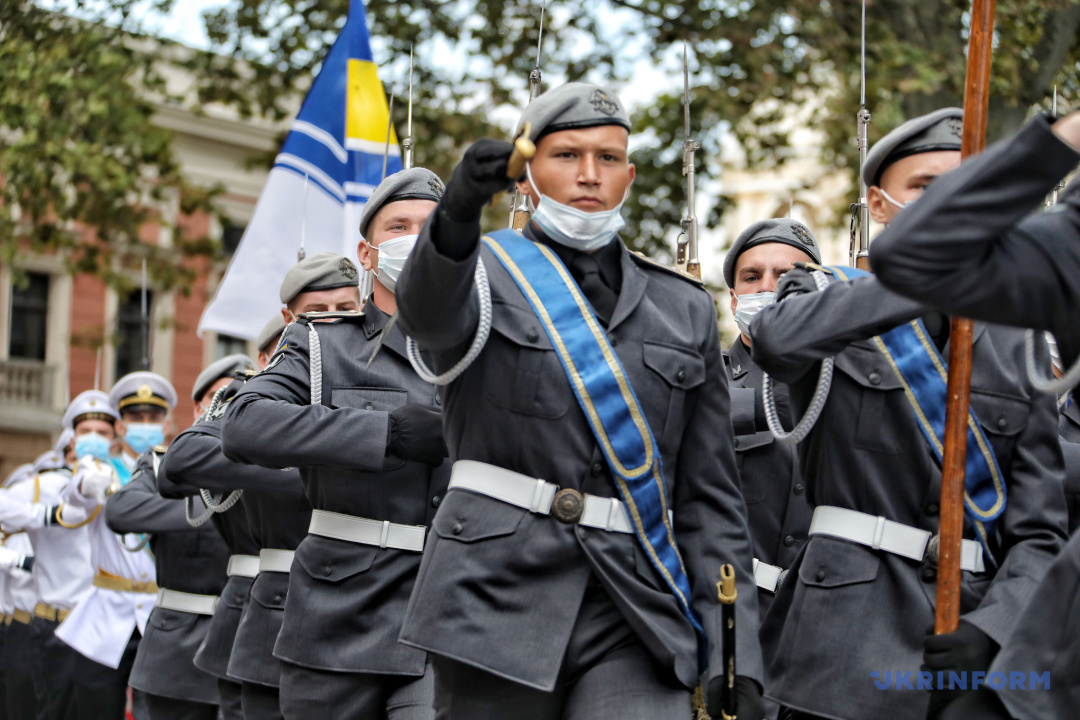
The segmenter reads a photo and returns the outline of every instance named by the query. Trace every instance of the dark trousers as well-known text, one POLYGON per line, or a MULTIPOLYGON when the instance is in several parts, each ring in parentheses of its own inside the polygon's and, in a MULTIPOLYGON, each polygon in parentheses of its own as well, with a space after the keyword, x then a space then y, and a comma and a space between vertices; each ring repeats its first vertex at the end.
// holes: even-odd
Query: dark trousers
POLYGON ((114 669, 78 654, 74 664, 74 694, 79 720, 124 720, 126 709, 128 680, 141 636, 136 629, 130 637, 118 667, 114 669))
POLYGON ((244 720, 282 720, 282 715, 278 688, 245 681, 241 683, 242 689, 242 703, 244 720))
POLYGON ((74 688, 74 677, 76 662, 81 654, 54 636, 54 632, 59 623, 35 617, 30 624, 38 648, 40 661, 34 669, 34 687, 37 698, 38 716, 39 720, 76 720, 77 716, 74 688))
POLYGON ((222 720, 245 720, 242 707, 241 692, 241 687, 240 683, 218 677, 218 687, 220 699, 220 709, 222 720))
POLYGON ((555 688, 550 693, 534 689, 450 659, 434 656, 436 720, 605 720, 612 717, 621 720, 647 720, 692 718, 692 692, 667 675, 637 638, 601 587, 587 589, 555 688))
POLYGON ((282 716, 288 720, 433 720, 433 679, 430 664, 422 677, 335 672, 307 668, 282 662, 280 697, 282 716))
POLYGON ((188 701, 145 693, 150 720, 217 720, 218 712, 218 705, 188 701))
POLYGON ((7 629, 2 661, 6 684, 4 701, 7 717, 11 720, 35 720, 37 716, 37 699, 34 686, 36 672, 35 668, 39 662, 39 650, 34 630, 28 625, 13 621, 7 629))

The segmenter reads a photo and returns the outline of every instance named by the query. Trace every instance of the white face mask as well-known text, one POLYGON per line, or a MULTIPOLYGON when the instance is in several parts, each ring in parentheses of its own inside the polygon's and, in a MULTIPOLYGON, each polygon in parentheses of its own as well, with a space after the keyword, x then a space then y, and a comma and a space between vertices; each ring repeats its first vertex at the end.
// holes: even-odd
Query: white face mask
POLYGON ((526 165, 529 183, 540 197, 540 201, 532 215, 532 220, 553 240, 567 247, 583 252, 595 251, 607 245, 625 224, 621 214, 621 208, 629 193, 628 187, 623 199, 616 207, 609 210, 590 213, 562 204, 543 194, 537 189, 531 175, 531 167, 526 165))
POLYGON ((751 319, 762 309, 775 301, 776 292, 763 292, 736 296, 735 322, 744 335, 749 335, 748 329, 751 319))
POLYGON ((377 247, 378 255, 378 266, 376 274, 377 280, 388 290, 392 293, 395 291, 397 281, 411 252, 417 241, 418 235, 398 236, 383 242, 377 247))
POLYGON ((893 205, 902 210, 913 205, 916 202, 917 198, 901 203, 888 194, 883 188, 879 188, 884 198, 893 205))

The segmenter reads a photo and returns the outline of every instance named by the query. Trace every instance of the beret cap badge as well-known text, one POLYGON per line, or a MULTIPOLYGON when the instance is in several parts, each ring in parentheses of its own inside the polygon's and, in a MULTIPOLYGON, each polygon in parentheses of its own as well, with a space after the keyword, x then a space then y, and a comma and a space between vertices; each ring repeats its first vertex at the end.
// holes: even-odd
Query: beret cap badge
POLYGON ((444 184, 436 177, 430 177, 428 180, 428 184, 435 196, 441 199, 444 192, 444 184))
POLYGON ((962 120, 958 118, 949 118, 947 121, 948 128, 957 138, 962 138, 963 124, 962 120))
POLYGON ((617 101, 610 97, 604 90, 597 88, 591 94, 589 101, 593 106, 596 111, 610 116, 615 114, 620 109, 617 101))
POLYGON ((347 258, 342 258, 339 264, 339 272, 345 277, 350 280, 357 277, 358 272, 354 264, 347 258))
POLYGON ((804 244, 809 247, 814 247, 814 241, 813 237, 803 225, 799 224, 793 224, 791 229, 794 235, 804 244))

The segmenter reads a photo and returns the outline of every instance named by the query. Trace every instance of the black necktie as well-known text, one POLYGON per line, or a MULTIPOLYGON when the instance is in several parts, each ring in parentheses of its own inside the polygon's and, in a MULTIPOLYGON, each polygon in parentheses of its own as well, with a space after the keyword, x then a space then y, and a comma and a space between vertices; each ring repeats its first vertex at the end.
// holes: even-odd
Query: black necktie
POLYGON ((593 256, 585 253, 579 253, 571 260, 571 273, 602 323, 606 327, 609 323, 617 302, 618 296, 604 281, 599 271, 599 267, 593 256))

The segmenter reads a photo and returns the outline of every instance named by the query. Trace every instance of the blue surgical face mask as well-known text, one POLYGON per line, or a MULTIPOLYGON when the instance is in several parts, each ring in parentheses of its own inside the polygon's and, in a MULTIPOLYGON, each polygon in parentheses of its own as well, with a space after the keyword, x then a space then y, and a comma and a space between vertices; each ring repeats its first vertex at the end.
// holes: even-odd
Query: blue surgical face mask
POLYGON ((621 214, 621 208, 629 193, 628 187, 622 201, 615 207, 609 210, 590 213, 558 202, 547 196, 540 193, 532 179, 531 168, 528 164, 526 168, 530 184, 541 200, 533 212, 532 219, 551 239, 569 248, 583 252, 595 251, 607 245, 625 224, 621 214))
POLYGON ((110 452, 111 442, 103 436, 94 432, 79 435, 75 439, 75 450, 76 458, 81 458, 89 455, 103 462, 108 462, 110 457, 110 452))
POLYGON ((163 423, 132 423, 127 425, 127 430, 124 437, 126 444, 139 456, 150 448, 160 444, 164 442, 163 423))

